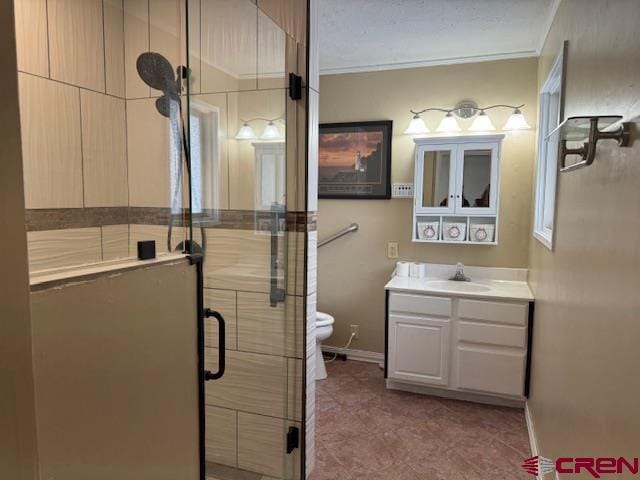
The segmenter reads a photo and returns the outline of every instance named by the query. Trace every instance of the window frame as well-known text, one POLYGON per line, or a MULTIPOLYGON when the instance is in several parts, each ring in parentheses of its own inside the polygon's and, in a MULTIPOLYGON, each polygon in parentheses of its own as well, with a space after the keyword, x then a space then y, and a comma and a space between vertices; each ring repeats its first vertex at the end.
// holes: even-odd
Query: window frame
POLYGON ((564 117, 564 105, 566 70, 566 55, 568 43, 565 41, 561 50, 556 58, 539 93, 539 109, 535 193, 533 231, 533 236, 549 250, 553 250, 556 229, 558 161, 557 146, 553 151, 553 156, 549 156, 549 142, 546 138, 549 132, 556 128, 562 121, 564 117), (554 118, 551 117, 552 113, 550 100, 553 95, 558 95, 558 102, 554 118), (548 214, 552 216, 550 229, 547 225, 548 214), (547 204, 551 201, 552 205, 547 204))

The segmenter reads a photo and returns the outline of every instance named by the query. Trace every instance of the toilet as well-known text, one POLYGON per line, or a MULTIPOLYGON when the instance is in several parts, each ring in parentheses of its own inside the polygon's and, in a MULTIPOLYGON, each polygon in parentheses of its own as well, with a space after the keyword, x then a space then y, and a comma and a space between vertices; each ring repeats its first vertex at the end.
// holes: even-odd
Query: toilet
POLYGON ((316 366, 315 364, 316 372, 316 380, 321 380, 327 378, 327 373, 325 364, 322 353, 321 344, 322 342, 330 337, 333 331, 334 317, 324 312, 316 312, 315 335, 316 333, 316 366))

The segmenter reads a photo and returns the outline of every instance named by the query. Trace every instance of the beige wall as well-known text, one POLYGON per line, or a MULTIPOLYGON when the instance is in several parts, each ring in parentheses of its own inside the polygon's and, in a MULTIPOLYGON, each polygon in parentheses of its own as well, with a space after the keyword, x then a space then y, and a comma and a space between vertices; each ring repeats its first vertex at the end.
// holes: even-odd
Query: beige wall
POLYGON ((32 293, 33 345, 37 422, 41 477, 48 478, 111 480, 115 478, 124 480, 195 479, 198 475, 198 395, 196 333, 196 270, 185 259, 173 264, 159 265, 115 275, 105 275, 95 279, 32 293))
MULTIPOLYGON (((640 441, 639 388, 637 378, 640 356, 637 341, 640 335, 638 286, 640 266, 638 208, 640 204, 640 143, 628 148, 619 148, 611 141, 599 143, 597 157, 592 167, 559 176, 554 252, 550 252, 537 241, 531 241, 530 279, 536 298, 536 305, 530 406, 541 454, 550 458, 561 456, 637 456, 640 441)), ((543 82, 563 40, 569 40, 565 110, 565 115, 618 114, 634 119, 640 112, 640 38, 637 33, 640 22, 640 6, 636 0, 599 1, 563 0, 544 46, 540 62, 539 85, 543 82)))
POLYGON ((0 228, 4 233, 0 239, 0 332, 0 477, 18 480, 35 480, 38 473, 32 362, 31 357, 31 327, 24 208, 24 200, 18 102, 18 83, 16 71, 15 38, 13 7, 12 2, 0 2, 0 40, 4 49, 0 59, 0 68, 5 74, 0 77, 0 90, 4 93, 0 98, 0 140, 2 144, 0 186, 0 228))
MULTIPOLYGON (((360 231, 318 250, 318 309, 335 315, 334 334, 327 343, 333 345, 344 345, 349 336, 349 324, 360 324, 360 338, 352 344, 352 348, 382 353, 384 346, 384 285, 388 280, 396 261, 386 257, 387 242, 398 242, 400 259, 437 263, 454 263, 461 261, 470 265, 513 267, 526 267, 530 226, 535 130, 505 133, 501 166, 499 246, 467 246, 420 244, 411 242, 412 202, 407 198, 384 201, 320 200, 318 217, 319 239, 324 238, 353 222, 359 223, 360 231)), ((411 138, 402 134, 411 117, 408 110, 430 106, 449 107, 468 97, 483 105, 502 103, 526 105, 522 110, 531 126, 535 128, 537 69, 537 58, 391 71, 321 76, 320 122, 336 122, 390 119, 394 121, 392 148, 392 182, 413 182, 414 144, 411 138)), ((488 114, 498 129, 503 125, 511 112, 496 109, 488 114)), ((432 111, 422 117, 433 132, 443 115, 432 111)), ((462 127, 468 126, 470 121, 460 121, 462 127)))

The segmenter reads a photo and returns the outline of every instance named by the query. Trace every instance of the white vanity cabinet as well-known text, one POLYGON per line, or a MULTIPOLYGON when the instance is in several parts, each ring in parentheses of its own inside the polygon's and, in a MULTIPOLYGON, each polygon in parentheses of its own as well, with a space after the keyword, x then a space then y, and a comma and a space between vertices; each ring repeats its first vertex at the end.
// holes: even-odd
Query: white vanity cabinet
POLYGON ((527 350, 529 330, 529 312, 532 307, 528 301, 481 299, 405 292, 387 291, 387 342, 386 373, 387 387, 421 391, 415 387, 431 387, 438 390, 425 392, 472 399, 476 396, 521 402, 526 394, 527 350))

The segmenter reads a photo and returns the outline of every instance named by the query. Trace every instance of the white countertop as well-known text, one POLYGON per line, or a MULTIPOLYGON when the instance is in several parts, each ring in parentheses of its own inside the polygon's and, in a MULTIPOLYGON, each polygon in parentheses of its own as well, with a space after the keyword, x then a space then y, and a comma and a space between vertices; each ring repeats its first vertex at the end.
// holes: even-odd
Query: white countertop
POLYGON ((512 269, 473 267, 465 267, 465 273, 472 278, 472 282, 460 282, 447 280, 455 273, 455 265, 444 265, 426 264, 427 276, 421 279, 395 276, 384 286, 386 290, 399 292, 429 294, 441 296, 451 296, 471 298, 529 301, 535 300, 526 280, 526 269, 512 269))

